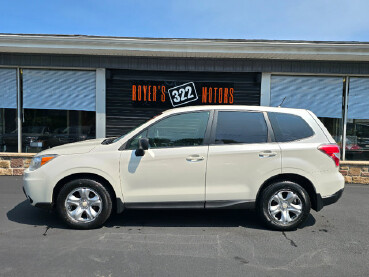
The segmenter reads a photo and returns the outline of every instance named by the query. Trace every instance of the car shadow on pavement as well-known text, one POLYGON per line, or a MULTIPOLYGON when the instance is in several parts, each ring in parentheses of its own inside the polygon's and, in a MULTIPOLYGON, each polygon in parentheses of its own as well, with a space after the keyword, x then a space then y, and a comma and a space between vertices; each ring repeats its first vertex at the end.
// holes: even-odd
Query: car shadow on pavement
MULTIPOLYGON (((122 214, 118 215, 114 215, 109 219, 105 225, 107 227, 184 227, 241 227, 255 229, 265 230, 266 228, 260 221, 255 211, 251 210, 231 210, 233 209, 223 210, 215 210, 127 210, 122 214)), ((311 213, 306 221, 299 229, 305 227, 314 225, 316 221, 314 217, 311 213)))
POLYGON ((44 210, 31 206, 28 200, 25 200, 17 205, 12 209, 7 212, 7 218, 11 221, 16 222, 21 224, 37 226, 47 226, 51 228, 55 228, 66 229, 67 227, 62 223, 60 219, 55 212, 51 212, 44 210))
MULTIPOLYGON (((226 210, 190 210, 181 210, 126 210, 121 214, 115 214, 105 223, 105 227, 111 228, 128 227, 240 227, 265 230, 266 228, 260 221, 255 211, 251 210, 234 210, 230 209, 226 210)), ((6 213, 10 221, 16 222, 22 224, 38 226, 47 226, 51 228, 67 229, 68 228, 61 220, 55 212, 51 212, 30 206, 29 202, 25 200, 6 213)), ((299 229, 314 225, 316 221, 311 213, 306 221, 299 229)))

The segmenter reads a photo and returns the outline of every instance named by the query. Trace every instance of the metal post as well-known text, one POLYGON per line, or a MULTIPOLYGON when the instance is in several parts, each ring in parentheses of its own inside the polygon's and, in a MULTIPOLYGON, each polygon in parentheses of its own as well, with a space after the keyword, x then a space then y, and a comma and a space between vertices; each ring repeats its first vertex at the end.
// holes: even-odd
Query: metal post
POLYGON ((346 76, 345 92, 344 103, 344 108, 343 121, 343 125, 342 144, 342 160, 345 160, 346 148, 346 139, 347 123, 347 119, 348 103, 349 85, 349 76, 346 76))
POLYGON ((263 106, 270 106, 270 95, 271 77, 271 73, 262 73, 261 84, 261 88, 260 105, 263 106))
POLYGON ((96 138, 104 138, 106 135, 106 73, 105 69, 101 68, 100 68, 96 70, 96 138))
POLYGON ((22 116, 21 97, 21 86, 20 88, 21 82, 20 83, 21 74, 20 68, 17 68, 17 121, 18 139, 18 153, 21 153, 22 151, 22 116))

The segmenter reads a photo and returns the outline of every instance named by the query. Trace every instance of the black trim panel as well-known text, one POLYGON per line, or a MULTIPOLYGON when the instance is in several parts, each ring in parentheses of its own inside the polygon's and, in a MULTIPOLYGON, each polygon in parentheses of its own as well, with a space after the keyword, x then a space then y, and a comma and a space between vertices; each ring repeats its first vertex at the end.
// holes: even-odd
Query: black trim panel
POLYGON ((269 119, 268 114, 267 112, 263 112, 265 121, 266 121, 267 126, 268 130, 268 142, 276 142, 275 140, 274 131, 272 127, 271 123, 269 119))
POLYGON ((316 211, 320 211, 324 206, 330 205, 336 203, 341 197, 343 193, 344 189, 342 189, 327 197, 322 198, 320 194, 317 194, 317 207, 316 211))
POLYGON ((125 203, 125 208, 130 209, 203 209, 204 207, 204 202, 202 201, 179 201, 177 202, 138 202, 125 203))
POLYGON ((125 202, 124 207, 128 209, 202 209, 206 208, 211 209, 251 209, 255 208, 255 200, 215 200, 213 201, 206 201, 206 204, 202 201, 189 201, 167 202, 158 202, 126 203, 125 202))
POLYGON ((120 199, 122 198, 117 197, 116 200, 116 211, 118 214, 123 212, 124 208, 124 204, 122 200, 120 199))
POLYGON ((206 201, 205 208, 214 209, 212 208, 219 209, 254 209, 255 207, 255 200, 215 200, 213 201, 206 201))
POLYGON ((35 207, 40 208, 46 210, 51 210, 53 208, 53 204, 52 203, 44 202, 39 202, 41 203, 37 203, 36 202, 35 207))
POLYGON ((345 189, 342 189, 338 191, 332 195, 327 197, 323 197, 322 199, 324 207, 325 206, 330 205, 337 202, 341 197, 343 193, 343 190, 345 189))

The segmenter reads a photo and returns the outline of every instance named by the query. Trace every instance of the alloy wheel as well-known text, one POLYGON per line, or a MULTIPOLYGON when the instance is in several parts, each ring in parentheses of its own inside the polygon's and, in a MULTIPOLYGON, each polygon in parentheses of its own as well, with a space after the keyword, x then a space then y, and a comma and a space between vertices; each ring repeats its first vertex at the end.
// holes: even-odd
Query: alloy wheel
POLYGON ((301 200, 299 196, 295 192, 288 190, 280 190, 271 197, 269 201, 268 207, 268 211, 271 217, 275 220, 283 224, 290 224, 298 219, 301 214, 303 209, 303 205, 301 200))
POLYGON ((95 190, 85 187, 81 187, 75 189, 69 193, 65 201, 65 208, 69 217, 73 220, 82 223, 87 223, 95 220, 97 216, 101 213, 102 209, 102 200, 99 194, 95 190))

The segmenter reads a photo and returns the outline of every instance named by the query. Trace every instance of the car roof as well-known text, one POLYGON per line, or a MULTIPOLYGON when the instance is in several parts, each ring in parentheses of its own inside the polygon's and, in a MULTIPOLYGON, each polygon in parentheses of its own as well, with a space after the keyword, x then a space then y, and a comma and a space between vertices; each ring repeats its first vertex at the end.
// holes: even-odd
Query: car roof
POLYGON ((191 111, 208 110, 239 110, 256 111, 277 112, 281 112, 295 114, 299 114, 304 113, 308 110, 302 109, 298 109, 288 108, 278 107, 258 106, 236 105, 200 105, 196 106, 189 106, 177 108, 170 109, 162 112, 166 114, 171 113, 187 112, 191 111))

